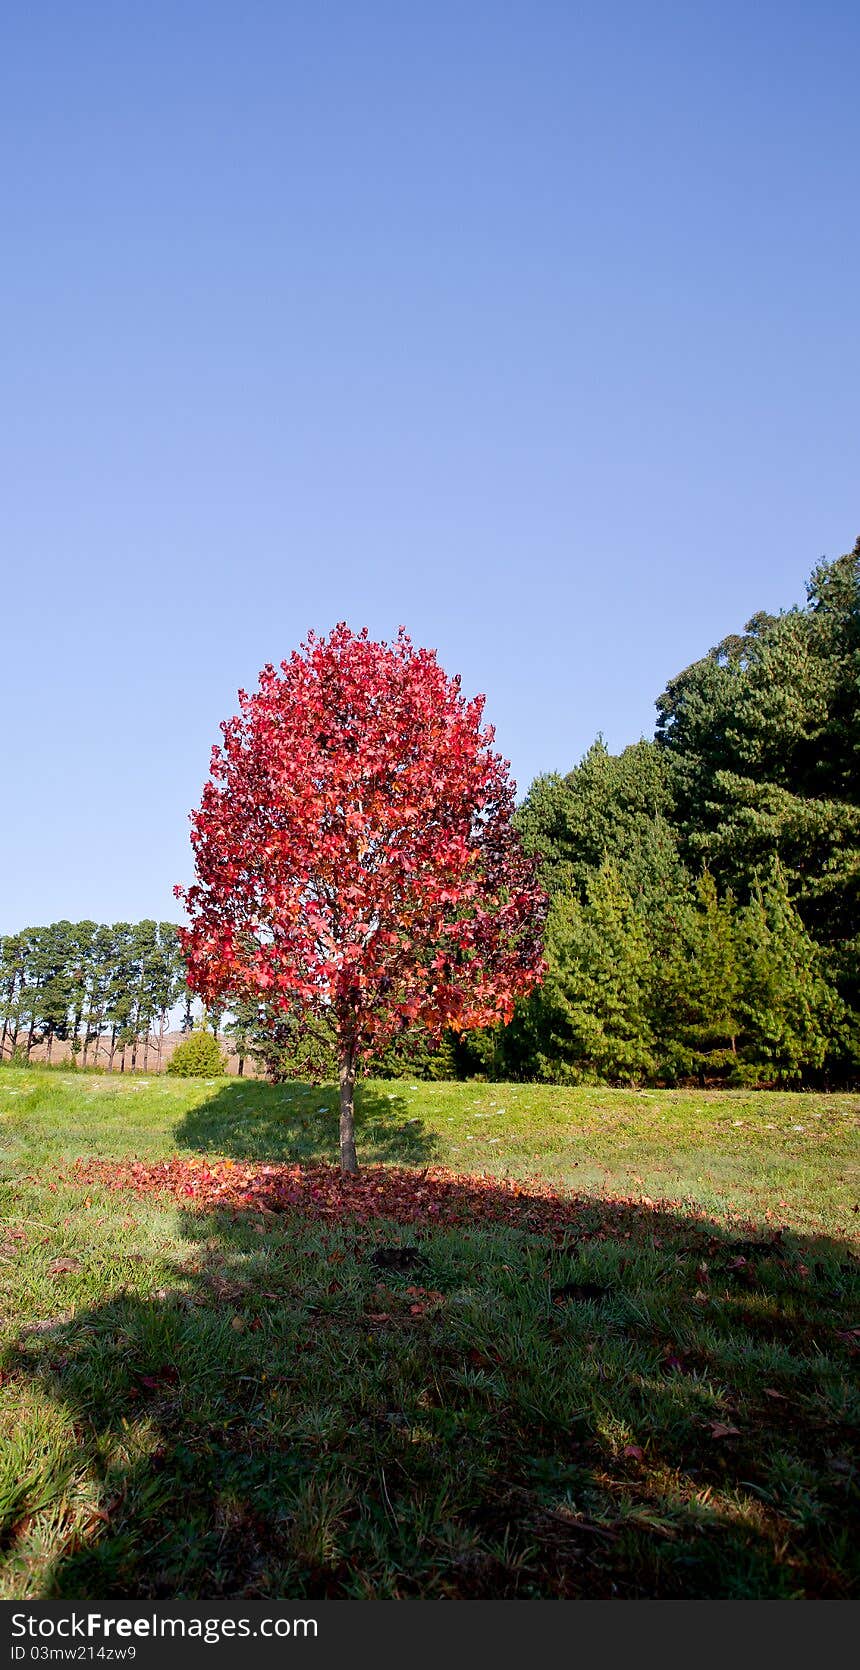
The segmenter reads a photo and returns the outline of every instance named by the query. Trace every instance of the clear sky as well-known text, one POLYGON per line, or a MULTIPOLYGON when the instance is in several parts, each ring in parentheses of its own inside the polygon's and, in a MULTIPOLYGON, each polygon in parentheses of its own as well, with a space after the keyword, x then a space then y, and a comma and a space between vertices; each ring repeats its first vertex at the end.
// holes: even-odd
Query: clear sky
POLYGON ((522 791, 538 771, 571 768, 600 729, 614 750, 653 730, 653 702, 668 678, 755 612, 799 602, 812 564, 849 548, 860 529, 860 144, 857 109, 860 8, 856 1, 716 0, 712 3, 432 0, 432 5, 270 0, 9 0, 0 37, 0 150, 2 174, 0 526, 3 696, 0 932, 62 916, 107 920, 176 914, 171 885, 190 876, 187 812, 198 798, 219 723, 265 663, 342 618, 386 637, 401 624, 479 691, 522 791))

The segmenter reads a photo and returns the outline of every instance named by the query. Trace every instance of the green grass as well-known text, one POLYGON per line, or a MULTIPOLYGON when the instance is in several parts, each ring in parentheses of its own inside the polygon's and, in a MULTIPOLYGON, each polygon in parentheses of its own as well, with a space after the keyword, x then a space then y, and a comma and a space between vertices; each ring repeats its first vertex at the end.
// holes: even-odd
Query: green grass
POLYGON ((860 1099, 844 1096, 619 1091, 477 1084, 366 1083, 360 1092, 359 1149, 361 1162, 539 1179, 583 1197, 573 1228, 557 1245, 516 1221, 451 1228, 208 1211, 82 1185, 69 1171, 77 1156, 210 1155, 264 1161, 333 1159, 337 1122, 334 1090, 233 1081, 195 1082, 2 1070, 0 1080, 2 1372, 0 1376, 0 1596, 132 1597, 842 1596, 857 1592, 856 1511, 857 1145, 860 1099), (370 1260, 375 1247, 420 1243, 422 1266, 381 1272, 370 1260))

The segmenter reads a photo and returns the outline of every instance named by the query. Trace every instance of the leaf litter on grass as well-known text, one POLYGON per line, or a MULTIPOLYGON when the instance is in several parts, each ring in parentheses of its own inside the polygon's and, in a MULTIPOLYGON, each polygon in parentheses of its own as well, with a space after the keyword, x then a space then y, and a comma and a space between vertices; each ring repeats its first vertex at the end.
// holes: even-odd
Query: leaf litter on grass
MULTIPOLYGON (((258 1211, 265 1215, 312 1211, 320 1220, 366 1223, 384 1218, 400 1224, 451 1227, 477 1223, 490 1223, 528 1230, 562 1242, 573 1232, 589 1234, 587 1219, 594 1214, 595 1199, 531 1179, 525 1184, 514 1178, 455 1172, 434 1166, 418 1171, 391 1166, 369 1167, 351 1176, 328 1164, 247 1164, 174 1156, 162 1162, 79 1160, 64 1174, 67 1182, 146 1196, 167 1195, 189 1208, 258 1211)), ((690 1201, 644 1199, 600 1191, 600 1222, 592 1232, 598 1236, 613 1234, 613 1208, 627 1214, 641 1211, 644 1219, 656 1209, 683 1213, 688 1220, 705 1219, 705 1213, 690 1201)))

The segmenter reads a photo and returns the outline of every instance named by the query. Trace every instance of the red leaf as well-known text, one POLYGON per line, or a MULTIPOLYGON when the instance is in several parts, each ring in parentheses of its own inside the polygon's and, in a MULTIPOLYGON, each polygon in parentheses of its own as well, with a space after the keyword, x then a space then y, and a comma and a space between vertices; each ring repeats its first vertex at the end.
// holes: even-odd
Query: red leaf
POLYGON ((468 702, 428 650, 415 650, 403 630, 393 643, 378 643, 340 623, 325 640, 313 635, 279 667, 264 667, 256 693, 239 692, 240 712, 222 726, 223 742, 212 751, 210 775, 191 826, 198 881, 178 894, 185 902, 190 926, 180 931, 190 988, 210 1003, 225 995, 263 996, 271 1018, 300 1000, 306 1013, 328 1018, 334 1010, 359 1057, 396 1036, 404 1018, 435 1028, 492 1025, 512 1013, 514 999, 528 993, 543 977, 541 941, 547 906, 534 858, 524 852, 514 825, 514 787, 483 718, 483 696, 468 702))

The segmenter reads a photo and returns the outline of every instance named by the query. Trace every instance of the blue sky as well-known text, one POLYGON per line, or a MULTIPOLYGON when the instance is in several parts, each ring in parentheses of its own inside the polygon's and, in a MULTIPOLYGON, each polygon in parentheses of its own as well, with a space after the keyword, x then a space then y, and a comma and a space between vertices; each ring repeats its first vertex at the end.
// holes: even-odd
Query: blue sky
POLYGON ((522 792, 537 771, 570 768, 601 729, 613 750, 653 730, 653 702, 670 676, 759 609, 799 602, 812 564, 849 548, 860 529, 857 72, 860 14, 857 4, 573 4, 335 4, 14 2, 4 9, 0 72, 4 255, 0 265, 3 803, 0 821, 0 932, 62 916, 108 919, 175 914, 171 885, 190 876, 187 813, 198 797, 220 722, 264 663, 342 618, 388 636, 402 623, 486 702, 522 792))

